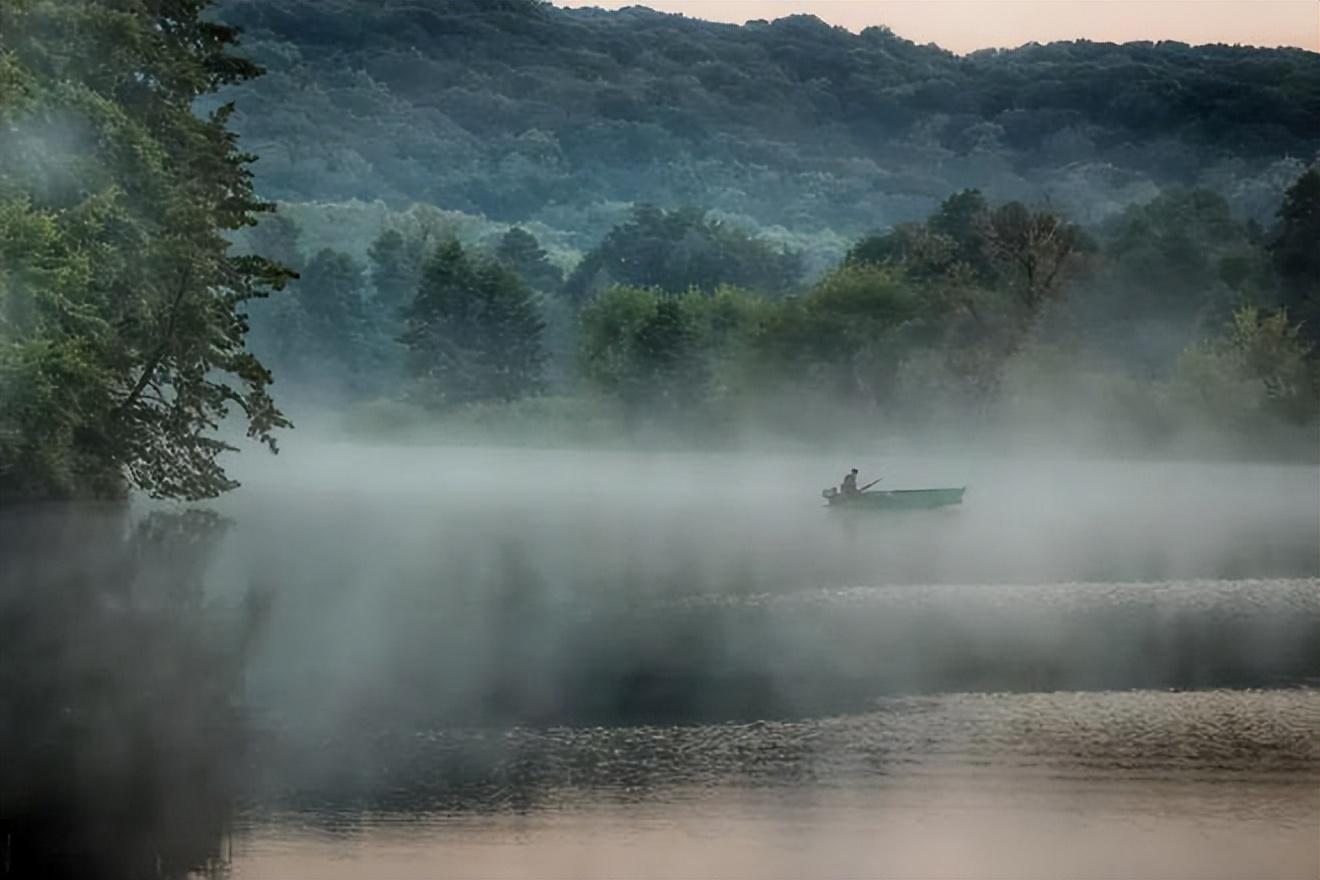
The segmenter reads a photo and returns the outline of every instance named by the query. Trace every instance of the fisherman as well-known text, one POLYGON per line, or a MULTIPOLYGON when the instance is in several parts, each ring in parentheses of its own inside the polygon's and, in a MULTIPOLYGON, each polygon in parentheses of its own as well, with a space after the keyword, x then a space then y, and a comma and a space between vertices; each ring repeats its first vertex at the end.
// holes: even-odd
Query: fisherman
POLYGON ((846 496, 852 496, 860 494, 857 484, 858 469, 854 468, 843 478, 841 492, 846 496))

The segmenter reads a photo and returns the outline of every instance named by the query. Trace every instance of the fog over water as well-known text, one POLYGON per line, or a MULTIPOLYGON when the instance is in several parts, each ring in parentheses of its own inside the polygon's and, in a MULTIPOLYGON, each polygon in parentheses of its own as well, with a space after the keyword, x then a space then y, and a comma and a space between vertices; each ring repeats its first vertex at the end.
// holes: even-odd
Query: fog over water
MULTIPOLYGON (((215 565, 216 583, 279 585, 267 656, 251 675, 256 696, 269 689, 273 712, 287 709, 286 692, 331 715, 356 698, 388 702, 399 688, 408 707, 452 705, 455 712, 530 720, 558 717, 564 700, 587 714, 620 709, 579 701, 608 669, 624 691, 631 662, 640 676, 708 676, 714 668, 764 677, 765 698, 779 705, 777 677, 807 675, 813 702, 824 698, 818 671, 850 645, 829 639, 856 629, 859 662, 887 659, 877 675, 888 691, 959 684, 938 658, 983 643, 1001 670, 1015 666, 1015 655, 1048 657, 1051 674, 1036 667, 1037 685, 1221 684, 1177 677, 1200 663, 1226 667, 1236 655, 1269 671, 1285 640, 1316 607, 1311 585, 1285 581, 1244 591, 1212 583, 1220 579, 1309 577, 1320 574, 1320 470, 1306 466, 969 459, 624 453, 294 444, 283 456, 243 459, 247 487, 220 505, 235 522, 215 565), (825 509, 818 493, 854 462, 887 487, 968 486, 962 507, 906 515, 854 514, 825 509), (1233 639, 1204 662, 1159 656, 1179 636, 1170 619, 1220 626, 1206 605, 1261 620, 1262 654, 1233 639), (1103 617, 1114 630, 1099 637, 1092 625, 1103 617), (326 687, 309 688, 305 676, 326 676, 326 687), (1113 649, 1128 640, 1139 659, 1113 649), (1171 582, 1175 585, 1118 586, 1114 583, 1171 582)), ((1011 686, 1013 674, 971 663, 966 671, 1011 686)), ((739 677, 727 687, 756 706, 739 677)))
POLYGON ((273 611, 248 673, 247 696, 260 734, 227 869, 233 877, 580 876, 1209 877, 1311 877, 1320 863, 1313 832, 1320 817, 1320 704, 1320 469, 1307 465, 1088 461, 1063 458, 558 451, 340 444, 295 437, 280 457, 244 456, 237 471, 247 486, 218 505, 233 521, 210 570, 214 598, 249 585, 276 587, 273 611), (962 508, 903 515, 854 515, 824 508, 818 493, 854 465, 886 487, 968 486, 962 508))

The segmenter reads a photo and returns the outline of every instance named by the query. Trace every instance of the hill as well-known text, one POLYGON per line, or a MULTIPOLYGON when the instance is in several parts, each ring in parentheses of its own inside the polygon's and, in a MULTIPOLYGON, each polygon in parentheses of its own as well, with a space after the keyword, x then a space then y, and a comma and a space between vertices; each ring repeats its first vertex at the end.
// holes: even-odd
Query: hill
POLYGON ((625 203, 698 204, 759 225, 850 235, 927 215, 948 193, 974 185, 996 199, 1048 200, 1081 222, 1096 222, 1171 185, 1216 188, 1242 216, 1266 220, 1284 189, 1320 149, 1320 54, 1298 50, 1158 43, 1108 44, 1070 42, 956 56, 934 46, 919 46, 879 27, 855 34, 806 15, 733 27, 635 7, 616 12, 562 9, 529 0, 223 0, 214 14, 244 29, 244 51, 269 70, 266 77, 229 89, 244 146, 260 156, 257 185, 266 196, 289 201, 379 199, 398 207, 419 201, 507 222, 531 222, 566 231, 586 250, 619 219, 625 203))

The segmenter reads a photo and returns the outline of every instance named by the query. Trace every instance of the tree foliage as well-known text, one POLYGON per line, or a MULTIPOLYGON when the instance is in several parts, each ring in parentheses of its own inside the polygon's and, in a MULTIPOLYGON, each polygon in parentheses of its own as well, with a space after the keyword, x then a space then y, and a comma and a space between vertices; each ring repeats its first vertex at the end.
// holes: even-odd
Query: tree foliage
POLYGON ((267 393, 272 376, 243 346, 248 327, 243 305, 287 281, 288 272, 263 258, 231 254, 225 232, 248 225, 265 206, 253 196, 247 157, 236 149, 228 105, 200 118, 192 112, 198 98, 258 74, 258 68, 229 52, 237 32, 202 18, 203 0, 108 5, 90 0, 29 0, 0 7, 0 318, 0 495, 7 497, 118 496, 127 482, 154 496, 193 499, 213 496, 234 486, 218 460, 231 447, 217 432, 232 410, 245 419, 248 434, 275 449, 274 431, 288 424, 267 393))
POLYGON ((1227 420, 1265 422, 1275 419, 1299 425, 1313 424, 1320 415, 1320 374, 1309 358, 1313 349, 1301 338, 1300 327, 1290 321, 1286 312, 1263 313, 1254 307, 1245 307, 1235 312, 1224 333, 1216 339, 1190 347, 1178 361, 1178 378, 1203 411, 1219 414, 1227 420))
POLYGON ((511 401, 540 389, 543 363, 542 334, 545 326, 530 290, 509 270, 496 262, 471 258, 456 241, 439 246, 424 265, 417 294, 406 310, 406 328, 399 340, 407 347, 407 366, 423 398, 429 405, 442 406, 491 400, 511 401))
POLYGON ((232 93, 245 110, 240 129, 257 143, 278 145, 258 166, 264 192, 289 200, 361 198, 428 202, 517 224, 536 220, 595 239, 604 231, 593 225, 597 210, 620 204, 699 205, 799 232, 830 227, 851 238, 874 226, 924 218, 947 193, 974 184, 996 198, 1034 203, 1051 194, 1059 209, 1089 224, 1168 185, 1273 186, 1271 167, 1288 157, 1312 157, 1320 146, 1320 55, 1300 50, 1152 43, 1064 42, 958 56, 875 27, 857 35, 805 15, 735 27, 634 8, 611 13, 530 2, 492 4, 483 0, 224 0, 222 17, 242 26, 256 56, 273 74, 232 93))
POLYGON ((1082 274, 1094 245, 1079 227, 1053 211, 1032 209, 1016 201, 994 207, 978 190, 967 190, 947 198, 924 223, 903 224, 887 233, 866 237, 851 250, 845 264, 858 267, 877 266, 897 272, 900 282, 917 291, 919 325, 908 333, 938 344, 947 376, 984 394, 996 385, 1006 360, 1042 331, 1040 324, 1062 300, 1070 284, 1082 274))
POLYGON ((549 255, 533 235, 520 227, 515 226, 507 231, 500 239, 495 255, 498 260, 517 275, 530 288, 541 293, 553 295, 558 293, 564 281, 562 270, 551 261, 549 255))
POLYGON ((803 272, 800 256, 786 250, 780 251, 734 227, 709 219, 704 211, 693 209, 668 211, 647 205, 637 207, 628 221, 615 227, 594 250, 588 253, 567 282, 566 291, 578 302, 612 285, 654 287, 677 294, 692 290, 711 292, 723 285, 748 287, 767 292, 786 291, 798 282, 803 272))
POLYGON ((1278 212, 1278 223, 1269 246, 1282 288, 1282 302, 1294 319, 1301 322, 1303 335, 1311 343, 1313 355, 1320 347, 1320 170, 1313 168, 1305 173, 1290 187, 1278 212))

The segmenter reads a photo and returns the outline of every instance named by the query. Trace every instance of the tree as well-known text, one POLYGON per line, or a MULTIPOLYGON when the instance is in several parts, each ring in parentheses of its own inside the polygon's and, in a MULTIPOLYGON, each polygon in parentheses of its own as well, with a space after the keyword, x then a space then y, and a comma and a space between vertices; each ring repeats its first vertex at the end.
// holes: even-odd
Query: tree
POLYGON ((1249 189, 1278 156, 1312 156, 1320 146, 1320 66, 1313 51, 1244 47, 1069 42, 960 56, 876 30, 850 35, 804 19, 737 28, 632 14, 584 17, 545 3, 518 13, 488 0, 445 0, 444 4, 369 0, 226 0, 226 10, 281 72, 248 88, 269 112, 246 114, 245 130, 261 143, 289 144, 288 155, 270 155, 259 168, 265 190, 296 201, 359 198, 434 202, 512 222, 536 215, 577 232, 602 206, 623 203, 679 204, 692 200, 801 231, 832 228, 850 237, 878 216, 913 218, 935 193, 975 180, 999 192, 1060 195, 1076 217, 1085 209, 1098 220, 1153 189, 1234 165, 1228 184, 1249 189))
POLYGON ((283 213, 269 213, 262 216, 260 220, 248 234, 249 240, 255 244, 254 250, 280 265, 295 271, 300 271, 305 261, 301 246, 302 230, 298 224, 283 213))
POLYGON ((275 450, 275 430, 289 425, 268 394, 271 374, 244 346, 248 325, 244 304, 282 286, 291 273, 260 257, 234 254, 224 233, 249 225, 268 207, 254 197, 248 163, 227 126, 233 109, 227 105, 202 118, 193 113, 198 98, 260 73, 256 66, 229 53, 237 31, 202 18, 203 0, 109 5, 90 0, 25 0, 0 6, 0 246, 6 253, 0 279, 0 497, 121 496, 130 484, 155 497, 209 498, 235 486, 218 461, 232 446, 215 433, 233 409, 242 414, 249 435, 275 450))
POLYGON ((1068 317, 1073 326, 1085 329, 1085 343, 1136 368, 1151 371, 1165 371, 1186 347, 1226 324, 1235 309, 1248 302, 1272 301, 1273 275, 1264 251, 1248 225, 1235 219, 1230 206, 1219 194, 1203 190, 1168 190, 1148 202, 1130 206, 1098 230, 1100 254, 1097 270, 1079 283, 1069 297, 1068 317))
POLYGON ((406 328, 399 340, 407 347, 407 366, 428 404, 442 406, 491 400, 511 401, 541 389, 543 360, 542 337, 544 326, 531 291, 509 270, 495 262, 471 259, 456 241, 441 244, 425 264, 417 294, 405 312, 406 328))
POLYGON ((1278 212, 1278 222, 1269 245, 1282 290, 1282 303, 1293 320, 1301 322, 1301 335, 1310 343, 1313 358, 1320 350, 1320 170, 1313 168, 1306 172, 1290 187, 1278 212))
POLYGON ((819 281, 804 299, 790 303, 767 323, 757 339, 757 349, 764 374, 783 379, 809 377, 818 389, 842 400, 879 404, 888 393, 896 368, 912 341, 907 337, 922 312, 916 288, 894 267, 846 263, 819 281))
POLYGON ((422 266, 424 246, 420 238, 406 237, 396 229, 386 229, 379 234, 369 248, 370 276, 375 292, 375 298, 389 313, 400 313, 416 292, 422 266))
POLYGON ((1299 326, 1290 322, 1285 312, 1264 313, 1253 307, 1245 307, 1236 311, 1219 339, 1190 347, 1179 360, 1175 387, 1196 400, 1200 407, 1226 420, 1236 420, 1245 427, 1266 415, 1297 425, 1313 425, 1320 416, 1320 376, 1310 359, 1311 347, 1301 336, 1299 326))
POLYGON ((704 211, 689 209, 668 211, 645 204, 634 209, 631 219, 611 230, 600 244, 586 256, 564 286, 569 295, 578 302, 613 285, 655 287, 678 295, 694 289, 710 293, 722 285, 738 286, 768 292, 785 292, 799 282, 803 271, 800 255, 788 250, 778 250, 732 226, 708 219, 704 211))
POLYGON ((548 254, 533 235, 519 227, 513 227, 502 236, 496 251, 496 258, 520 278, 531 289, 546 294, 557 294, 563 283, 563 271, 550 261, 548 254))
POLYGON ((909 277, 924 283, 946 284, 954 278, 962 285, 972 284, 1000 291, 1012 297, 1026 322, 1034 319, 1046 304, 1058 298, 1083 254, 1093 246, 1079 227, 1048 211, 1033 211, 1018 201, 991 208, 978 190, 966 190, 945 200, 924 224, 902 224, 888 233, 866 237, 851 249, 846 262, 857 264, 900 266, 909 277))
POLYGON ((309 259, 299 278, 289 285, 289 293, 254 310, 251 345, 301 398, 316 398, 321 405, 332 405, 350 397, 379 394, 398 383, 398 347, 394 344, 401 320, 387 311, 370 308, 364 267, 349 254, 324 247, 309 259))
MULTIPOLYGON (((947 373, 978 394, 986 394, 996 385, 1005 360, 1027 343, 1048 307, 1062 299, 1065 286, 1078 273, 1082 255, 1093 247, 1080 228, 1047 211, 1034 211, 1015 201, 993 208, 977 190, 965 190, 946 199, 924 223, 899 225, 887 233, 866 237, 850 251, 844 267, 859 269, 880 267, 899 276, 900 285, 915 291, 914 323, 904 331, 909 340, 939 345, 947 373)), ((881 359, 888 370, 893 362, 881 359)))
POLYGON ((370 333, 363 292, 364 270, 350 255, 326 248, 318 252, 308 264, 301 277, 292 287, 293 296, 306 320, 298 330, 300 337, 298 343, 303 355, 310 355, 319 368, 345 368, 351 372, 361 368, 367 356, 365 349, 370 333))
POLYGON ((987 253, 985 235, 987 219, 991 216, 991 208, 979 190, 969 189, 948 197, 927 221, 926 226, 929 232, 951 243, 950 259, 960 263, 982 283, 994 283, 995 269, 987 253))
POLYGON ((661 410, 682 410, 685 406, 701 401, 705 377, 696 347, 696 335, 679 301, 671 297, 659 297, 655 304, 655 308, 638 329, 634 341, 638 373, 634 378, 646 387, 651 405, 661 410))
POLYGON ((714 330, 715 320, 702 322, 696 305, 700 295, 676 296, 662 291, 615 286, 586 305, 581 314, 582 327, 580 357, 583 373, 597 388, 618 398, 632 415, 669 416, 694 413, 705 401, 710 388, 711 370, 702 330, 714 330))
POLYGON ((986 255, 997 269, 1000 282, 1013 296, 1020 308, 1023 322, 1033 322, 1046 304, 1059 298, 1079 255, 1090 245, 1079 227, 1052 213, 1032 210, 1018 202, 1010 202, 992 211, 985 217, 981 234, 986 255))

